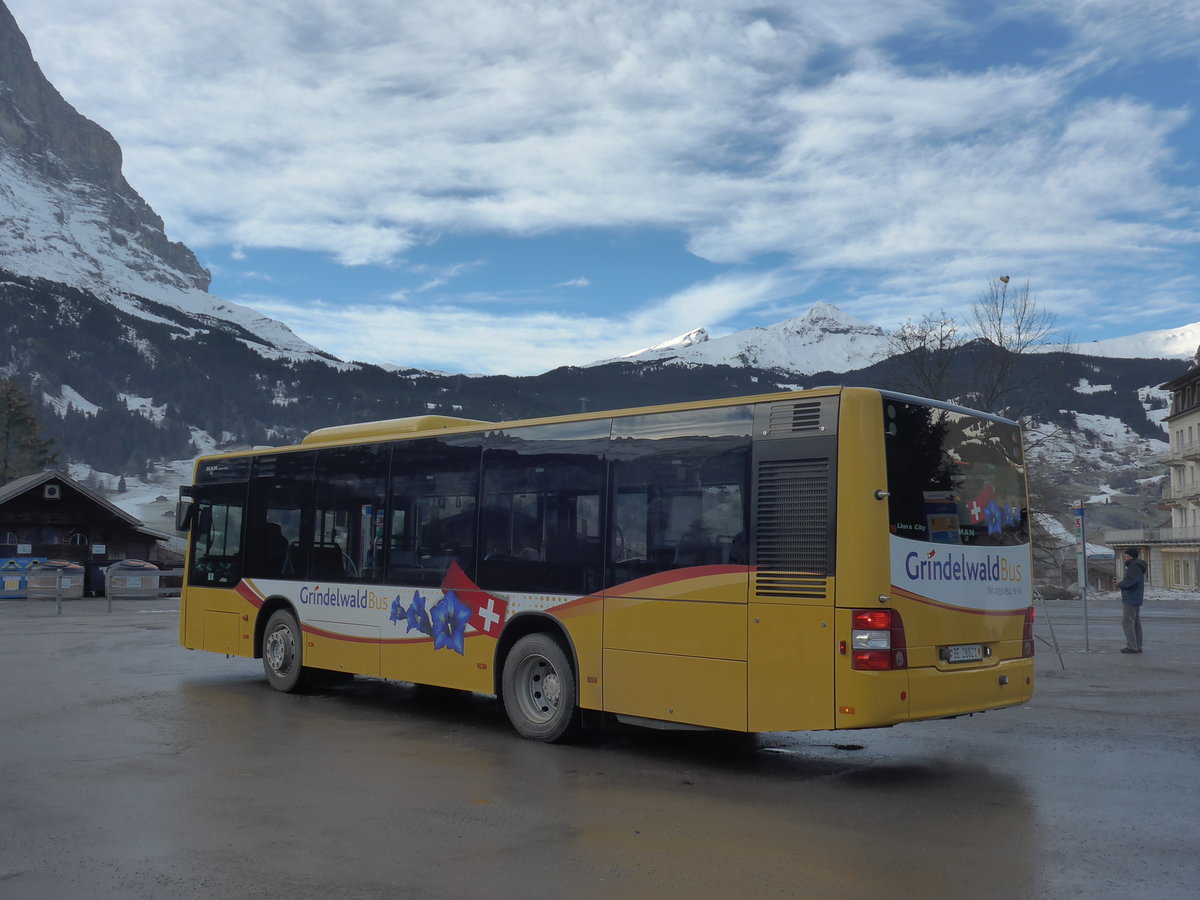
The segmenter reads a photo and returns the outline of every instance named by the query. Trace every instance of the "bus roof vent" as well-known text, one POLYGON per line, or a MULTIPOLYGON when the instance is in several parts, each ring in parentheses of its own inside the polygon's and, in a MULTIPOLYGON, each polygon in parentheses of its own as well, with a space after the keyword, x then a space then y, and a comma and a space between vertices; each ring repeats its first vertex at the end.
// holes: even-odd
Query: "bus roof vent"
POLYGON ((832 435, 836 429, 837 397, 826 397, 765 404, 756 413, 755 432, 764 437, 788 437, 806 435, 832 435))

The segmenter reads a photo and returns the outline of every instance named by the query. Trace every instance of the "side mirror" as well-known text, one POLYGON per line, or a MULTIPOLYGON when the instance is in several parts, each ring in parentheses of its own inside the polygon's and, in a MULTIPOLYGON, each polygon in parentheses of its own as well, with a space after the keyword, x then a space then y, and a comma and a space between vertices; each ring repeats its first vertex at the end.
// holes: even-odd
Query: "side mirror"
POLYGON ((176 508, 175 525, 177 531, 184 532, 189 530, 193 514, 195 508, 190 486, 181 485, 179 489, 180 495, 176 508))

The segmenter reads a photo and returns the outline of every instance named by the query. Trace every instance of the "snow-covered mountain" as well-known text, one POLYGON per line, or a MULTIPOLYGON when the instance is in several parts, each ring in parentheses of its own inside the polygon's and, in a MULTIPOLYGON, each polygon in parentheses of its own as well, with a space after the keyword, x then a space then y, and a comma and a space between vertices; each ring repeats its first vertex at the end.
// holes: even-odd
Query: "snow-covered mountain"
POLYGON ((257 338, 247 343, 270 357, 329 360, 329 356, 296 336, 285 325, 244 306, 223 301, 207 292, 211 277, 185 245, 168 240, 163 221, 123 177, 121 148, 106 130, 79 114, 49 83, 34 60, 28 44, 6 6, 0 2, 0 269, 87 291, 126 312, 145 319, 163 321, 142 299, 168 306, 195 320, 197 329, 226 329, 230 323, 242 334, 257 338))
POLYGON ((1200 322, 1171 329, 1149 331, 1125 337, 1107 339, 1078 344, 1072 347, 1073 352, 1083 355, 1116 358, 1156 358, 1194 360, 1200 352, 1200 322))
MULTIPOLYGON (((860 369, 888 356, 892 351, 887 332, 878 326, 864 322, 829 303, 816 303, 804 315, 764 327, 755 327, 713 339, 704 326, 624 356, 620 360, 669 361, 684 364, 723 365, 772 369, 804 375, 822 372, 842 373, 860 369)), ((1045 352, 1067 350, 1078 355, 1131 359, 1194 359, 1200 342, 1200 322, 1174 329, 1145 332, 1125 337, 1095 341, 1066 348, 1052 343, 1036 349, 1045 352)), ((603 360, 592 365, 607 364, 615 360, 603 360)))
POLYGON ((703 327, 681 336, 623 356, 622 360, 673 360, 686 363, 706 365, 718 364, 784 370, 803 375, 819 372, 843 372, 865 367, 889 353, 888 335, 882 328, 859 320, 828 303, 818 303, 801 316, 763 327, 755 327, 733 334, 712 339, 703 327))

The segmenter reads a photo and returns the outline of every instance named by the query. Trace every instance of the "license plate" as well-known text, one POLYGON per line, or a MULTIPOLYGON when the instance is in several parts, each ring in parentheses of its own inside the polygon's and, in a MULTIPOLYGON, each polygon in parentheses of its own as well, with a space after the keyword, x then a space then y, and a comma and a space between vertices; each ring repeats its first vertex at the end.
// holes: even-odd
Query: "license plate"
POLYGON ((978 662, 983 660, 982 644, 970 644, 968 645, 959 645, 947 646, 944 650, 943 658, 950 663, 978 662))

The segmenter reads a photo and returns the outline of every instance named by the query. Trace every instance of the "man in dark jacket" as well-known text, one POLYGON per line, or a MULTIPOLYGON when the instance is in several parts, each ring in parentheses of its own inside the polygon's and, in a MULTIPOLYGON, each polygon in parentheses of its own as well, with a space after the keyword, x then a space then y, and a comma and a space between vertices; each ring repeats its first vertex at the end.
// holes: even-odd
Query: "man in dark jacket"
POLYGON ((1138 558, 1139 552, 1136 546, 1123 551, 1125 570, 1124 576, 1118 586, 1121 590, 1123 607, 1122 623, 1126 639, 1126 645, 1120 652, 1127 653, 1142 653, 1142 629, 1140 619, 1140 610, 1143 603, 1146 569, 1146 563, 1138 558))

